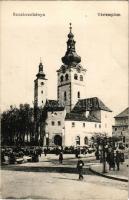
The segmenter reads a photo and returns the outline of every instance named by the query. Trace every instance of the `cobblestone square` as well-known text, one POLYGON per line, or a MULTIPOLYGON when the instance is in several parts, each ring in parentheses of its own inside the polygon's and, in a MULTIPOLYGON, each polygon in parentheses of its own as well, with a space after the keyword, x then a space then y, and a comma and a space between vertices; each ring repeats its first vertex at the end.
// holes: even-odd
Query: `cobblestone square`
MULTIPOLYGON (((64 156, 64 161, 63 165, 58 164, 58 156, 52 156, 52 157, 48 155, 46 159, 43 154, 39 163, 25 163, 20 165, 14 166, 14 165, 3 168, 1 172, 2 184, 2 190, 1 199, 34 199, 57 200, 80 200, 84 199, 89 200, 104 200, 102 199, 109 200, 109 199, 116 200, 124 200, 128 199, 128 183, 118 181, 97 176, 88 171, 88 166, 87 168, 87 172, 84 176, 84 180, 79 182, 78 178, 78 174, 72 173, 60 173, 53 170, 49 170, 55 167, 59 167, 61 166, 67 168, 68 165, 74 168, 76 167, 76 160, 70 156, 68 157, 64 156), (45 171, 44 168, 48 166, 48 171, 45 171)), ((92 157, 85 159, 85 165, 87 165, 87 159, 90 159, 92 164, 95 162, 92 157)))

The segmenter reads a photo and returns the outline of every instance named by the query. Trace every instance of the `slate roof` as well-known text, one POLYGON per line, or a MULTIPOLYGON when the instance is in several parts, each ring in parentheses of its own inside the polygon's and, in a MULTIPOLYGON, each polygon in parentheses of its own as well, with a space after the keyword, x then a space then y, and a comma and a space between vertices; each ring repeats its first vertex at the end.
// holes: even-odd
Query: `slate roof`
POLYGON ((116 118, 128 118, 129 116, 129 107, 127 108, 119 114, 114 117, 116 118))
POLYGON ((79 113, 77 112, 81 113, 87 111, 102 110, 110 112, 112 112, 99 98, 95 97, 91 98, 83 99, 81 99, 77 102, 72 111, 72 112, 79 113))
POLYGON ((58 100, 47 100, 46 102, 45 109, 46 107, 47 111, 52 111, 50 112, 55 111, 63 111, 64 110, 64 106, 60 104, 58 100))
POLYGON ((72 113, 67 113, 65 119, 65 120, 74 121, 82 121, 95 122, 99 122, 100 124, 100 120, 92 116, 88 116, 86 119, 86 116, 82 114, 76 113, 74 113, 70 112, 72 113))

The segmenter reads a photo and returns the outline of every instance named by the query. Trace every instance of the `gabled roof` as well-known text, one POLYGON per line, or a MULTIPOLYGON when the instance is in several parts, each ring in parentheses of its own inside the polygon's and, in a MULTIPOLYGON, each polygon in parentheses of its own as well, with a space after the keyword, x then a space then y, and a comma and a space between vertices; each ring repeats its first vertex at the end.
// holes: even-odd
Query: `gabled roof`
POLYGON ((63 105, 62 106, 58 100, 47 100, 45 106, 45 107, 47 110, 48 111, 52 111, 50 112, 55 111, 63 111, 65 109, 63 105))
POLYGON ((124 117, 128 118, 129 116, 129 107, 127 108, 119 114, 114 117, 116 118, 124 118, 124 117))
POLYGON ((70 112, 72 113, 67 113, 65 119, 65 120, 72 121, 82 121, 95 122, 99 122, 100 124, 100 120, 96 118, 93 116, 88 116, 86 119, 86 116, 82 114, 76 113, 74 113, 70 112))
POLYGON ((81 99, 78 101, 72 111, 73 112, 79 113, 87 111, 102 110, 110 112, 112 112, 99 98, 95 97, 91 98, 83 99, 81 99))

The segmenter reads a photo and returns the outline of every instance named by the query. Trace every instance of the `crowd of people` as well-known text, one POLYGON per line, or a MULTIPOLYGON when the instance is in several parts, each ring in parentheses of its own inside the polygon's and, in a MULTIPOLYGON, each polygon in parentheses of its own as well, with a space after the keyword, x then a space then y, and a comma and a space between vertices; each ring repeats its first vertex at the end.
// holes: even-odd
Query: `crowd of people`
POLYGON ((5 147, 1 149, 1 164, 15 164, 19 162, 19 163, 22 162, 20 163, 27 161, 38 162, 39 160, 39 156, 41 156, 42 152, 42 148, 38 147, 32 147, 34 148, 28 147, 23 147, 25 148, 17 147, 5 147))
POLYGON ((98 149, 96 150, 95 155, 97 160, 100 160, 101 164, 103 162, 107 162, 107 163, 109 167, 109 171, 113 169, 114 171, 117 170, 119 171, 120 169, 120 164, 124 164, 123 163, 125 160, 124 149, 119 149, 118 147, 116 148, 108 147, 110 148, 102 149, 98 151, 98 149))
MULTIPOLYGON (((63 154, 70 150, 75 156, 76 159, 77 157, 80 161, 80 154, 82 154, 84 155, 88 153, 94 152, 94 149, 91 150, 86 147, 80 148, 73 148, 71 147, 66 149, 67 151, 64 149, 60 147, 55 147, 52 149, 45 147, 47 148, 37 147, 26 147, 22 148, 17 146, 18 147, 8 147, 2 148, 1 153, 1 163, 4 164, 13 164, 17 163, 21 161, 21 163, 25 161, 38 162, 39 162, 39 157, 41 157, 41 154, 44 153, 44 156, 47 156, 47 154, 51 153, 51 152, 57 155, 59 160, 59 163, 62 164, 63 162, 63 154)), ((109 170, 120 170, 120 163, 121 165, 124 161, 124 154, 122 150, 118 149, 108 148, 105 153, 105 162, 107 162, 109 166, 109 170)), ((100 160, 100 162, 103 162, 103 152, 97 149, 96 148, 95 155, 97 160, 100 160)), ((80 175, 79 176, 81 180, 82 176, 82 172, 83 164, 79 171, 79 164, 78 162, 77 166, 80 175)))
POLYGON ((119 150, 115 150, 115 152, 112 148, 111 150, 107 152, 106 160, 109 165, 109 170, 113 169, 115 171, 116 168, 119 172, 120 168, 120 162, 122 165, 125 159, 124 158, 124 153, 119 150))

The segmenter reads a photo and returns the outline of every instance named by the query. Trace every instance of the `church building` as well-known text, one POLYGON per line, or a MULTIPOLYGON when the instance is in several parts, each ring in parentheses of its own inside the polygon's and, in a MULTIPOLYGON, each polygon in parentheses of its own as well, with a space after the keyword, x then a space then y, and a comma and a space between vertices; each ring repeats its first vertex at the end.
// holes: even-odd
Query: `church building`
POLYGON ((67 49, 65 54, 62 58, 62 63, 61 67, 57 71, 58 82, 57 85, 57 100, 49 100, 47 97, 47 82, 49 81, 44 73, 42 61, 39 65, 39 71, 34 82, 34 104, 35 108, 41 108, 46 110, 45 123, 45 131, 43 137, 44 137, 43 141, 44 145, 51 146, 84 146, 90 144, 94 137, 98 135, 105 135, 112 136, 112 123, 111 125, 112 112, 98 97, 88 98, 86 96, 86 69, 81 64, 81 57, 76 53, 74 36, 72 32, 71 22, 70 24, 70 31, 68 35, 67 45, 67 49))

